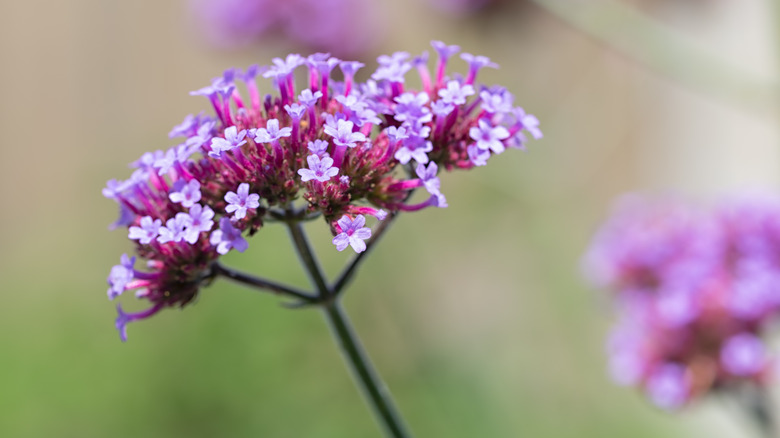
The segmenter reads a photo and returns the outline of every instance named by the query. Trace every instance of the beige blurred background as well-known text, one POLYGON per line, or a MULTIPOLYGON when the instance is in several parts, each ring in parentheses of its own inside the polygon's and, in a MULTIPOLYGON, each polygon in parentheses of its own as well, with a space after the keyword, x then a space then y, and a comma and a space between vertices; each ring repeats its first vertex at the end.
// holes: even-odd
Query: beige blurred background
MULTIPOLYGON (((509 151, 482 169, 445 175, 441 184, 451 207, 402 216, 360 273, 344 301, 369 351, 417 437, 626 437, 730 437, 753 432, 746 420, 719 400, 707 401, 675 415, 656 411, 635 390, 614 386, 606 375, 602 341, 612 319, 606 301, 584 284, 577 263, 614 197, 627 192, 673 192, 704 200, 741 190, 777 190, 780 182, 780 118, 775 97, 731 98, 657 72, 632 56, 578 30, 533 3, 505 1, 473 18, 440 14, 426 3, 407 0, 384 3, 389 31, 378 48, 360 58, 372 68, 376 55, 403 49, 418 54, 435 38, 490 57, 502 66, 481 76, 482 82, 504 84, 526 110, 537 115, 546 138, 530 143, 528 152, 509 151)), ((379 435, 317 312, 283 310, 276 300, 221 281, 204 290, 198 302, 181 312, 170 310, 129 328, 129 342, 122 345, 113 327, 114 305, 105 299, 107 270, 131 247, 123 232, 106 230, 117 214, 114 204, 99 194, 107 179, 129 177, 128 163, 147 151, 170 147, 167 132, 187 114, 209 109, 204 99, 187 95, 227 68, 270 63, 271 57, 305 49, 276 37, 242 50, 218 51, 205 44, 185 2, 71 0, 0 3, 0 187, 4 204, 0 218, 0 436, 104 437, 109 436, 183 436, 362 437, 379 435)), ((704 56, 745 74, 739 80, 769 83, 778 77, 776 34, 769 0, 662 0, 625 2, 660 23, 665 32, 704 56)), ((282 230, 267 227, 252 240, 248 254, 227 256, 226 263, 304 287, 306 283, 282 230)), ((335 273, 347 256, 331 250, 322 226, 312 232, 329 272, 335 273)), ((702 66, 679 64, 682 70, 702 73, 702 66)), ((647 44, 662 55, 677 48, 647 44)), ((580 8, 600 1, 572 1, 580 8)))

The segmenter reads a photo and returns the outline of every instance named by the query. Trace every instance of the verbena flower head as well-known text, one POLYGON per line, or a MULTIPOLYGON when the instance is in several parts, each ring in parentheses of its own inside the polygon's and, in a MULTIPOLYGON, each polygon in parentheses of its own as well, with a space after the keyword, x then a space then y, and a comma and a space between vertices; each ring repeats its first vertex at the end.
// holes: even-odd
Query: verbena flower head
POLYGON ((454 56, 460 48, 433 43, 441 53, 434 79, 429 73, 425 57, 413 58, 403 52, 381 58, 376 72, 393 71, 383 79, 355 82, 353 74, 362 64, 318 54, 305 58, 297 54, 275 59, 271 67, 252 66, 244 72, 233 68, 193 94, 206 97, 214 113, 187 117, 169 135, 182 141, 168 150, 147 153, 134 163, 136 170, 126 181, 110 181, 102 194, 120 204, 120 218, 113 226, 125 226, 136 251, 136 257, 125 257, 111 270, 109 296, 114 299, 128 289, 152 304, 149 310, 136 314, 121 312, 117 324, 123 334, 125 323, 148 317, 165 307, 185 306, 195 297, 201 285, 210 278, 214 261, 232 250, 243 252, 249 246, 246 237, 260 230, 275 211, 285 211, 294 203, 304 203, 310 217, 321 214, 334 237, 332 242, 338 252, 350 247, 357 252, 364 251, 371 229, 367 226, 382 220, 389 214, 448 206, 437 174, 443 170, 468 169, 483 164, 509 147, 524 145, 527 128, 516 114, 524 110, 504 103, 514 101, 509 92, 502 89, 501 101, 477 90, 497 90, 473 83, 479 69, 473 64, 492 65, 487 58, 470 56, 466 66, 454 56), (467 79, 450 79, 446 73, 453 59, 467 69, 467 79), (422 90, 407 89, 405 75, 413 70, 422 78, 422 90), (271 80, 272 93, 261 96, 256 79, 262 74, 271 80), (308 82, 300 89, 294 81, 296 70, 308 69, 308 82), (411 192, 422 187, 430 196, 421 202, 411 202, 411 192), (340 66, 346 81, 336 83, 330 75, 340 66))
POLYGON ((654 404, 667 409, 677 408, 695 398, 716 390, 723 390, 745 383, 764 385, 770 376, 775 360, 762 338, 769 325, 780 313, 780 199, 755 198, 732 201, 711 210, 701 210, 675 202, 649 202, 636 198, 626 198, 619 204, 614 215, 597 234, 585 259, 586 272, 597 285, 612 291, 619 318, 608 343, 611 374, 618 383, 642 387, 654 404))

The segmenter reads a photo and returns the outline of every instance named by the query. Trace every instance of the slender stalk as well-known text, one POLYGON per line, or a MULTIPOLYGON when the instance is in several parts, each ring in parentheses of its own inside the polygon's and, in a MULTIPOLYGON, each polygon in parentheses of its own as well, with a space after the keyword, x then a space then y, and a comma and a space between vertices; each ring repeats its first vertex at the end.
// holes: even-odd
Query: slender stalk
POLYGON ((404 438, 409 437, 387 390, 371 364, 340 305, 337 295, 346 284, 360 259, 354 261, 346 270, 346 277, 342 275, 343 281, 337 283, 338 288, 331 289, 327 283, 302 227, 298 219, 293 217, 293 212, 289 209, 290 215, 287 224, 294 244, 300 258, 318 292, 317 302, 321 305, 332 332, 340 347, 341 352, 351 371, 353 378, 387 436, 394 438, 404 438))
POLYGON ((278 295, 287 295, 311 303, 315 302, 319 299, 316 295, 298 290, 294 288, 264 279, 226 267, 218 263, 212 264, 212 275, 216 276, 219 275, 244 285, 271 292, 278 295))
POLYGON ((317 289, 320 299, 324 300, 331 295, 331 293, 318 262, 315 256, 304 231, 298 220, 288 220, 286 223, 288 227, 290 234, 299 256, 313 284, 317 289))
POLYGON ((769 438, 778 438, 778 432, 773 413, 773 405, 765 388, 756 387, 752 388, 747 398, 746 407, 749 414, 761 431, 764 437, 769 438))
POLYGON ((387 436, 395 438, 402 438, 411 436, 405 431, 401 418, 393 404, 389 392, 373 368, 367 356, 363 350, 342 308, 338 299, 333 299, 322 306, 324 312, 332 332, 339 344, 343 356, 350 368, 353 378, 371 407, 375 415, 382 426, 387 436))

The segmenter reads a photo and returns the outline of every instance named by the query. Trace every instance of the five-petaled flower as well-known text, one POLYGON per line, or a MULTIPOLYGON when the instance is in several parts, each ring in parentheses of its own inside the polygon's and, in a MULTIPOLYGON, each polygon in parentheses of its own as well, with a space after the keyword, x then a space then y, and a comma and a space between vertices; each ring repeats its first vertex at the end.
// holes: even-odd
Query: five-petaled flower
POLYGON ((365 251, 366 247, 364 240, 369 239, 372 233, 370 228, 364 227, 366 221, 363 215, 356 216, 354 220, 345 214, 337 223, 337 228, 341 231, 333 238, 332 242, 338 251, 343 251, 349 245, 358 253, 365 251))

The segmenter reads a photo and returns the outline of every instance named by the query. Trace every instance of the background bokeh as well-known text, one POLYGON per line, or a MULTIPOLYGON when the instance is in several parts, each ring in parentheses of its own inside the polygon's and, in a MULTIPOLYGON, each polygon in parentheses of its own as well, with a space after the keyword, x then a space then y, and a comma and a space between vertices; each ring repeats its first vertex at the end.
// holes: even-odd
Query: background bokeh
MULTIPOLYGON (((344 301, 370 354, 417 437, 658 437, 730 437, 753 432, 747 420, 721 400, 710 400, 673 415, 655 410, 635 390, 614 386, 606 375, 602 341, 612 318, 605 299, 584 284, 578 263, 585 246, 615 197, 626 192, 674 192, 701 201, 739 190, 776 190, 780 181, 780 137, 776 93, 718 93, 720 76, 694 58, 668 56, 683 47, 738 72, 737 80, 759 85, 779 76, 771 0, 663 0, 623 2, 656 21, 665 35, 685 44, 669 47, 664 40, 614 35, 615 46, 583 33, 532 2, 502 0, 474 15, 444 14, 425 2, 407 0, 384 3, 387 33, 373 52, 360 57, 372 69, 377 54, 401 50, 419 53, 435 38, 492 58, 502 69, 481 74, 482 82, 506 85, 525 109, 539 117, 546 138, 531 143, 528 152, 509 151, 483 168, 443 175, 442 186, 451 207, 402 216, 368 260, 344 301), (642 47, 658 56, 643 63, 642 47)), ((315 310, 284 310, 277 299, 221 281, 204 290, 196 303, 181 311, 169 310, 129 328, 129 342, 121 343, 113 326, 114 306, 105 296, 107 272, 131 246, 123 232, 106 230, 116 215, 115 205, 99 194, 107 179, 129 177, 128 163, 147 151, 171 146, 166 133, 187 114, 207 109, 206 99, 187 95, 229 67, 270 62, 270 57, 306 50, 275 36, 239 50, 215 50, 203 40, 186 2, 73 0, 0 2, 0 192, 3 202, 0 224, 0 437, 198 437, 231 436, 298 437, 378 437, 378 430, 349 377, 322 317, 315 310)), ((227 255, 226 264, 302 287, 307 284, 282 228, 268 226, 252 240, 248 253, 227 255)), ((310 227, 326 268, 333 275, 349 256, 334 252, 323 227, 310 227)), ((629 34, 638 29, 617 26, 607 15, 590 23, 629 34)), ((603 2, 577 1, 577 11, 603 2)))

